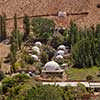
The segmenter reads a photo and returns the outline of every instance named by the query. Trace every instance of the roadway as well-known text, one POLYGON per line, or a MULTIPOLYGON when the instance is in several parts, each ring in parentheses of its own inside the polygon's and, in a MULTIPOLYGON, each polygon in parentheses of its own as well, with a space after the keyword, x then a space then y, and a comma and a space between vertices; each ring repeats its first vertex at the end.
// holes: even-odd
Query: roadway
POLYGON ((43 85, 48 85, 46 84, 52 85, 56 85, 57 87, 57 85, 62 87, 69 86, 73 86, 73 87, 77 86, 78 83, 80 83, 84 85, 86 86, 84 87, 96 88, 100 88, 100 82, 42 82, 43 85))

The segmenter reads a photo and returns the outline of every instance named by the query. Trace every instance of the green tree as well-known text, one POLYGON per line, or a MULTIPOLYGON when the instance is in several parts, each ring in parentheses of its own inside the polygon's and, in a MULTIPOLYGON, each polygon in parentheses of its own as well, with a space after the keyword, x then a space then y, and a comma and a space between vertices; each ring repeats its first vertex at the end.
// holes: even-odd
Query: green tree
POLYGON ((2 41, 2 16, 0 14, 0 41, 2 41))
POLYGON ((61 92, 60 92, 58 88, 54 86, 47 85, 45 86, 37 86, 36 88, 34 87, 28 91, 28 95, 26 96, 25 100, 29 99, 30 100, 62 100, 61 92))
POLYGON ((17 16, 15 12, 14 19, 14 29, 15 31, 18 30, 17 21, 17 16))
POLYGON ((79 41, 74 45, 73 44, 72 50, 73 60, 74 60, 76 65, 82 66, 86 67, 84 66, 89 66, 87 67, 95 65, 100 65, 99 61, 100 63, 100 55, 99 57, 100 53, 99 51, 100 49, 100 45, 99 47, 100 41, 100 40, 95 37, 93 33, 93 32, 92 30, 92 35, 88 34, 89 35, 85 37, 87 38, 84 38, 79 41))
POLYGON ((5 13, 2 17, 2 29, 3 39, 5 39, 7 34, 6 33, 6 17, 5 13))
POLYGON ((51 37, 52 37, 54 31, 55 23, 53 22, 54 21, 46 18, 33 18, 32 23, 32 28, 33 32, 35 32, 37 37, 40 39, 44 39, 47 40, 51 37))
POLYGON ((0 71, 0 82, 5 76, 4 72, 0 71))
POLYGON ((23 41, 23 34, 21 33, 20 32, 17 28, 17 18, 15 13, 14 20, 14 28, 11 34, 12 36, 11 37, 11 41, 10 39, 11 45, 10 49, 11 53, 10 55, 11 61, 11 72, 14 71, 15 72, 16 71, 15 66, 15 62, 17 61, 16 57, 18 49, 19 50, 21 50, 21 46, 23 41))
POLYGON ((48 62, 48 55, 46 51, 42 51, 40 57, 40 59, 43 65, 48 62))
POLYGON ((30 21, 29 16, 25 15, 23 20, 24 30, 24 38, 25 38, 29 35, 30 31, 30 21))
POLYGON ((78 33, 78 29, 76 24, 75 23, 71 21, 71 23, 69 33, 69 40, 73 46, 77 41, 78 33))
POLYGON ((0 14, 0 34, 1 40, 0 41, 4 40, 4 38, 5 40, 7 35, 6 32, 6 17, 5 13, 2 17, 0 14))

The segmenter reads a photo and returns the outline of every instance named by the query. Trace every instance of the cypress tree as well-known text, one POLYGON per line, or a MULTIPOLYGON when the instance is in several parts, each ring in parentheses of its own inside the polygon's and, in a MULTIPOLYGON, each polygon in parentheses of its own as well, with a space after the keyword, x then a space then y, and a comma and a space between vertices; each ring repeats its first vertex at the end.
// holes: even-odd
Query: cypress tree
POLYGON ((3 39, 7 38, 6 37, 6 15, 4 14, 2 18, 2 31, 3 39))
POLYGON ((24 38, 25 38, 29 35, 30 31, 30 21, 29 16, 25 15, 23 20, 24 30, 24 38))
POLYGON ((21 45, 23 41, 22 42, 23 38, 23 33, 22 35, 18 29, 17 24, 17 17, 15 13, 14 20, 14 28, 12 32, 11 41, 11 49, 10 47, 11 54, 11 58, 10 56, 11 60, 11 66, 12 64, 11 69, 11 73, 12 71, 15 72, 16 71, 15 66, 16 61, 17 61, 16 57, 17 51, 21 49, 21 45))
POLYGON ((0 41, 2 41, 2 16, 0 14, 0 41))
POLYGON ((14 29, 16 32, 18 27, 17 26, 17 16, 15 12, 14 19, 14 29))

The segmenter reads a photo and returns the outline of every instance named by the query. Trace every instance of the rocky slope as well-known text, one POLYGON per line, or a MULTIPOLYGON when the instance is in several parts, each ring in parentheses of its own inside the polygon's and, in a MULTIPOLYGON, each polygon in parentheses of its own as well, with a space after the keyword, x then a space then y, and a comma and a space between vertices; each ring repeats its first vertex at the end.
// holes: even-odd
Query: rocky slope
MULTIPOLYGON (((70 20, 75 20, 78 24, 82 26, 85 25, 92 25, 97 23, 100 22, 100 17, 99 17, 100 15, 99 10, 100 12, 100 8, 96 8, 97 4, 100 4, 100 0, 0 0, 0 14, 5 13, 7 16, 7 18, 11 18, 13 17, 15 13, 20 17, 20 16, 24 16, 24 14, 26 14, 30 16, 53 14, 57 14, 57 12, 61 10, 61 11, 65 11, 67 13, 74 13, 87 12, 90 14, 86 15, 74 15, 66 16, 65 18, 61 19, 56 16, 50 16, 47 18, 51 18, 55 20, 57 24, 64 25, 64 26, 68 26, 70 22, 70 20)), ((7 26, 10 28, 8 29, 12 28, 13 24, 12 22, 14 21, 11 20, 7 22, 7 26)), ((19 27, 23 28, 22 24, 22 20, 19 20, 19 27)))

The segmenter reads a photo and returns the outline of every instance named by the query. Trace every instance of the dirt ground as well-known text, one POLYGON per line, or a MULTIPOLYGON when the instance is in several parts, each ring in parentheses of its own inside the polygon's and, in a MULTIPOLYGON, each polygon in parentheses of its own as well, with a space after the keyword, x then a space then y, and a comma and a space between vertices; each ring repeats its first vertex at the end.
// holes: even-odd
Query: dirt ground
POLYGON ((0 70, 2 70, 4 72, 8 72, 10 69, 10 64, 8 64, 4 63, 5 57, 7 57, 10 52, 10 46, 9 45, 5 45, 1 43, 0 44, 0 60, 1 66, 0 70))

